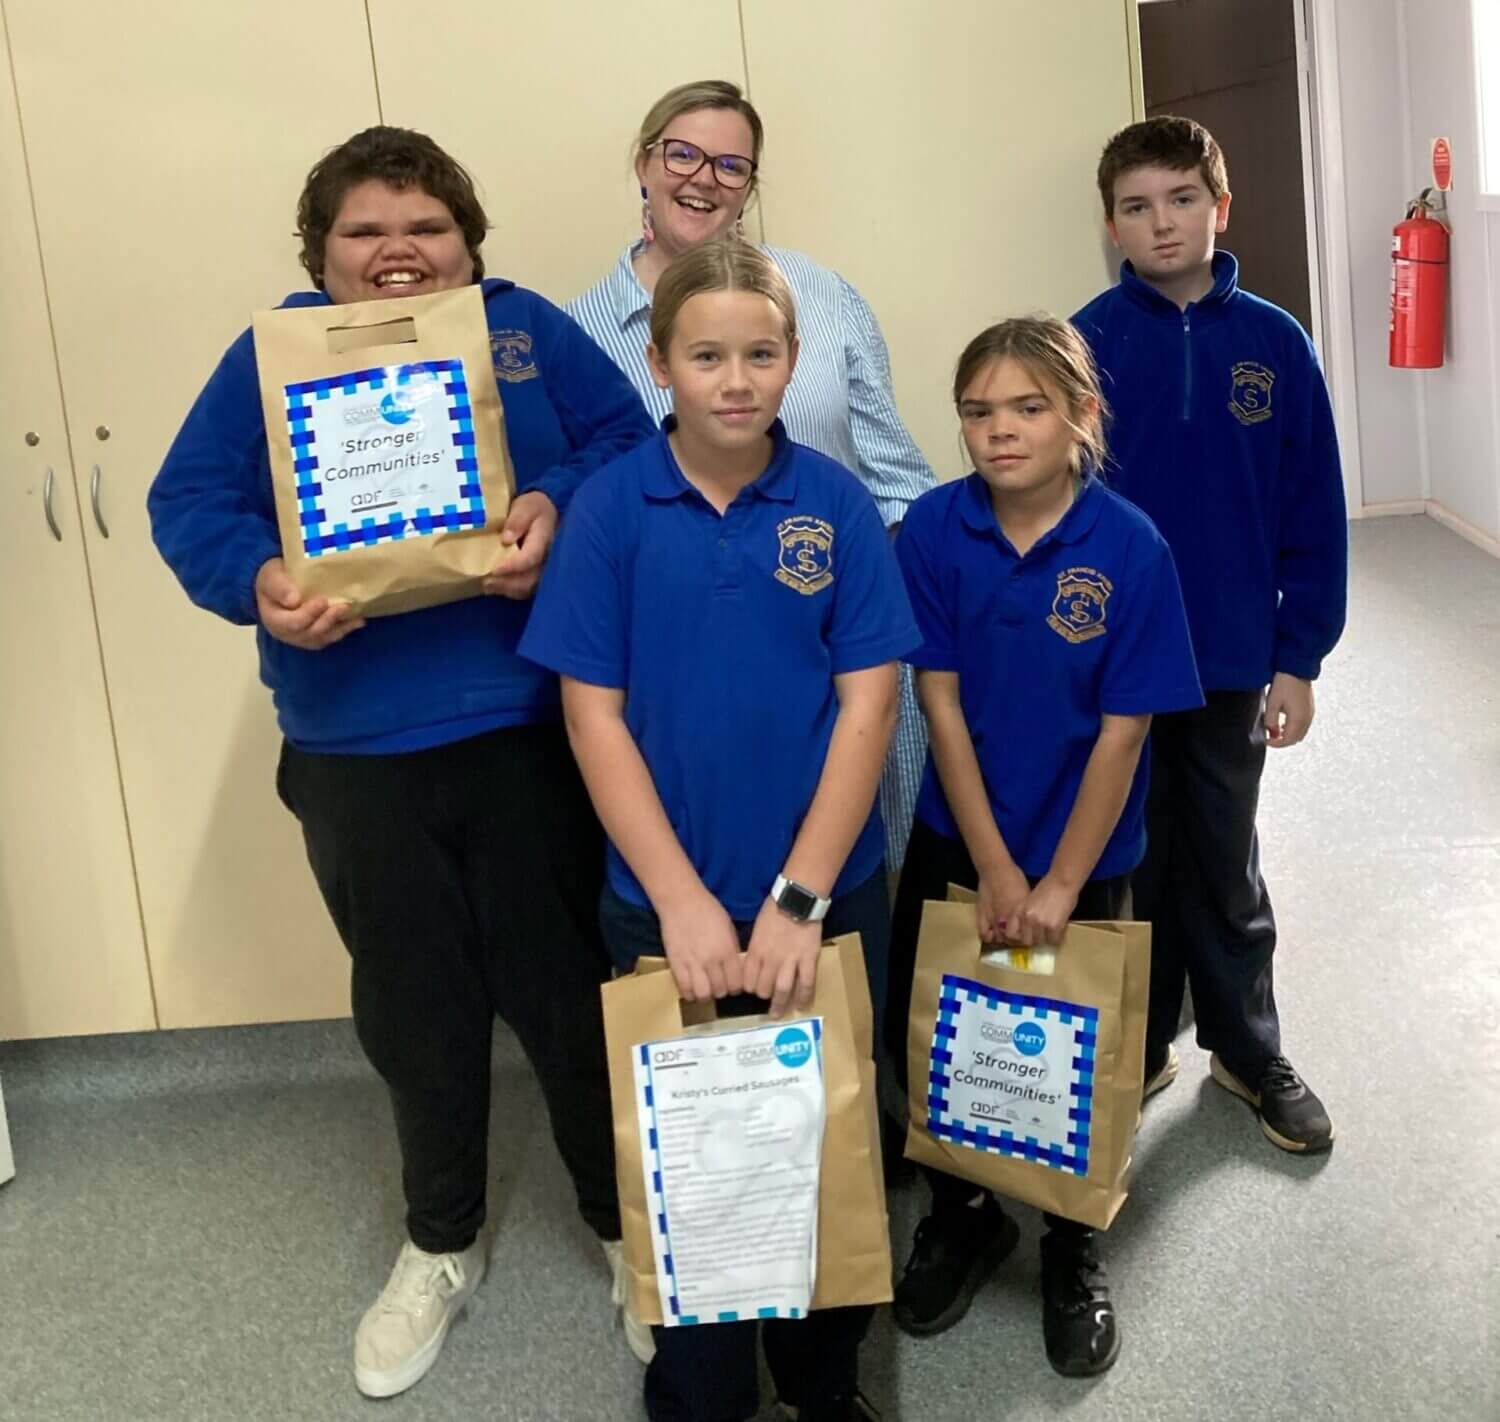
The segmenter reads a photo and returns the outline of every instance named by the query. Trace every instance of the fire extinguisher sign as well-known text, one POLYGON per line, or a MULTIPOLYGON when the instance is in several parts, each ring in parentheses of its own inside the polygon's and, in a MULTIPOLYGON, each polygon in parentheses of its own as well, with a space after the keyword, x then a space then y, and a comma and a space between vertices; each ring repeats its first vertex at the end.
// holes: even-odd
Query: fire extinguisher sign
POLYGON ((1451 143, 1447 136, 1432 139, 1432 152, 1431 157, 1434 188, 1440 191, 1446 192, 1451 190, 1453 165, 1451 143))

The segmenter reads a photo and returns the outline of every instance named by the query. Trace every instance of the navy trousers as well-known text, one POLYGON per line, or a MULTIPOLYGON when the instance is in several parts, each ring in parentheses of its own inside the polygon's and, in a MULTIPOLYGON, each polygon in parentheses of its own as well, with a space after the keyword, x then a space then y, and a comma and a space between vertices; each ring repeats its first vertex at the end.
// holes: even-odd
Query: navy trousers
POLYGON ((1266 754, 1261 691, 1212 691, 1204 708, 1156 716, 1151 733, 1146 857, 1133 876, 1136 914, 1153 925, 1150 1017, 1147 1032, 1147 1061, 1158 1061, 1178 1032, 1185 984, 1191 988, 1199 1045, 1219 1055, 1236 1075, 1252 1085, 1282 1046, 1271 971, 1277 932, 1268 890, 1260 871, 1256 817, 1260 781, 1266 754))

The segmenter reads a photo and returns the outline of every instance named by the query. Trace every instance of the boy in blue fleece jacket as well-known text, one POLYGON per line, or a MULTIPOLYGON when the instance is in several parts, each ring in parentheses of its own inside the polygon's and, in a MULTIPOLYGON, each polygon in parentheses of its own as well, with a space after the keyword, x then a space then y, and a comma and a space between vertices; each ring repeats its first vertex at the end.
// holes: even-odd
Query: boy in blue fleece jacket
MULTIPOLYGON (((382 126, 357 135, 315 164, 298 205, 303 261, 317 290, 288 297, 287 305, 335 304, 481 285, 517 489, 502 537, 516 548, 489 576, 484 596, 364 622, 342 602, 302 597, 287 575, 278 534, 252 333, 231 345, 188 415, 148 496, 154 541, 194 602, 232 622, 256 625, 262 678, 272 690, 284 739, 276 788, 301 825, 312 869, 352 961, 351 1003, 360 1044, 390 1090, 403 1167, 407 1236, 386 1287, 358 1324, 353 1357, 356 1386, 368 1396, 392 1396, 415 1384, 436 1361, 450 1324, 483 1276, 492 1023, 497 1012, 512 1026, 535 1067, 582 1214, 618 1267, 620 1230, 598 987, 609 972, 596 918, 603 863, 602 834, 565 741, 557 678, 516 653, 558 517, 585 477, 653 432, 635 391, 576 324, 539 295, 482 274, 485 216, 465 170, 423 134, 382 126)), ((644 1349, 650 1334, 633 1329, 634 1347, 644 1349)))
POLYGON ((1313 682, 1344 626, 1347 573, 1347 531, 1338 448, 1328 396, 1311 342, 1294 317, 1238 287, 1236 259, 1214 246, 1227 224, 1231 196, 1222 152, 1208 131, 1189 119, 1159 116, 1125 128, 1106 144, 1097 175, 1110 236, 1126 257, 1119 282, 1072 318, 1093 349, 1113 412, 1114 488, 1147 512, 1172 549, 1184 594, 1206 707, 1156 717, 1152 730, 1147 852, 1134 878, 1135 912, 1153 923, 1153 957, 1145 1094, 1169 1085, 1178 1070, 1174 1045, 1185 984, 1191 984, 1200 1044, 1211 1050, 1213 1078, 1256 1108, 1263 1131, 1278 1147, 1301 1152, 1327 1148, 1335 1134, 1328 1113, 1283 1055, 1271 973, 1276 927, 1259 863, 1255 817, 1266 746, 1291 747, 1305 737, 1313 717, 1313 682))

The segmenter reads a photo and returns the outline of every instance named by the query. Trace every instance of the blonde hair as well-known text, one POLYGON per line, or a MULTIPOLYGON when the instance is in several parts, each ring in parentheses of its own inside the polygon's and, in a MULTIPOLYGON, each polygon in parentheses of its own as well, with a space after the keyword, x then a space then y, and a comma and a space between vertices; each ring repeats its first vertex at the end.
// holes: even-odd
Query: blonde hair
POLYGON ((1008 358, 1016 360, 1040 383, 1054 387, 1066 402, 1062 417, 1076 439, 1072 459, 1075 473, 1104 471, 1108 456, 1104 425, 1110 413, 1101 391, 1096 365, 1085 340, 1069 322, 1045 313, 1007 320, 990 327, 971 340, 956 363, 952 396, 957 407, 965 391, 987 364, 1008 358))
MULTIPOLYGON (((668 125, 683 114, 706 109, 729 109, 744 117, 751 131, 753 151, 747 155, 753 162, 759 163, 764 140, 763 124, 757 111, 736 84, 720 80, 703 80, 677 86, 660 97, 644 116, 635 143, 635 158, 643 159, 651 147, 661 140, 668 125)), ((759 180, 753 177, 750 186, 753 190, 759 180)))
POLYGON ((788 346, 796 340, 796 316, 794 300, 787 279, 774 261, 759 248, 739 238, 729 237, 704 242, 673 261, 656 283, 650 317, 650 339, 659 354, 665 355, 679 312, 688 299, 705 292, 740 291, 761 295, 772 301, 784 319, 788 346))

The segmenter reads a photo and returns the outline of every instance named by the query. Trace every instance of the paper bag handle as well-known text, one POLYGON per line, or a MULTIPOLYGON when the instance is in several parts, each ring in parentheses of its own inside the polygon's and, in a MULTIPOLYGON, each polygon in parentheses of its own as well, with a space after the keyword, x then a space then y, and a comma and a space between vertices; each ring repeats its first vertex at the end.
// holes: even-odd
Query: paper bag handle
MULTIPOLYGON (((980 941, 977 960, 1019 971, 1047 977, 1055 973, 1058 948, 1045 946, 1030 949, 1007 941, 992 943, 980 941), (1009 955, 1017 955, 1013 960, 1009 955)), ((947 902, 969 904, 977 903, 977 892, 950 882, 947 887, 947 902)))
POLYGON ((329 353, 335 356, 372 347, 417 343, 416 320, 410 316, 372 324, 333 327, 326 330, 329 353))
MULTIPOLYGON (((718 1020, 716 1001, 712 999, 693 1003, 678 997, 678 1005, 682 1026, 689 1028, 718 1020)), ((665 957, 643 956, 637 960, 631 975, 637 977, 663 973, 669 971, 665 957)))

